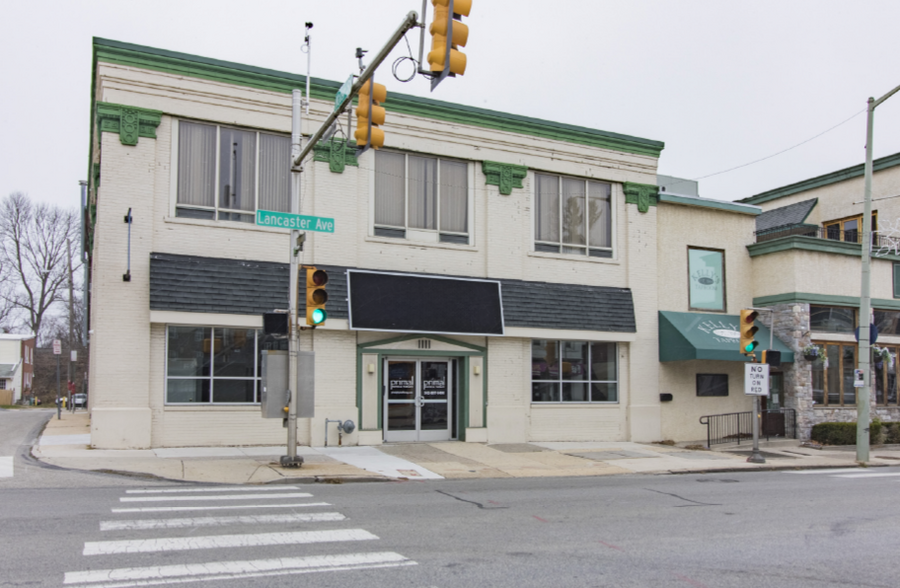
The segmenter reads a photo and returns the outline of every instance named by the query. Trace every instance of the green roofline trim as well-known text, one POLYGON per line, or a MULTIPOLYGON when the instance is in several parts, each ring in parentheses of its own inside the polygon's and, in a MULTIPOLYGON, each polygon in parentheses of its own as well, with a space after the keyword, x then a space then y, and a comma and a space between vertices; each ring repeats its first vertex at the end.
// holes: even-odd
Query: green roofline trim
MULTIPOLYGON (((854 166, 812 178, 745 198, 737 201, 746 204, 759 204, 817 188, 864 176, 864 164, 859 164, 854 166)), ((879 171, 900 165, 900 152, 873 161, 873 171, 879 171)))
POLYGON ((623 188, 626 203, 637 205, 639 212, 644 213, 648 212, 650 206, 657 206, 658 202, 658 186, 629 182, 625 182, 623 188))
POLYGON ((743 204, 736 204, 732 202, 693 197, 689 197, 660 193, 657 197, 659 202, 676 204, 714 209, 750 215, 757 215, 761 214, 761 209, 757 207, 743 204))
POLYGON ((98 102, 96 110, 97 121, 101 132, 110 132, 118 134, 123 145, 132 146, 137 145, 139 137, 151 138, 156 139, 156 129, 161 121, 162 112, 160 111, 110 103, 98 102))
MULTIPOLYGON (((663 142, 561 123, 391 92, 383 106, 389 111, 473 126, 658 158, 665 146, 663 142)), ((94 77, 98 61, 140 68, 283 93, 289 93, 296 88, 305 88, 306 76, 148 47, 95 37, 93 41, 94 77)), ((311 77, 311 98, 332 101, 341 83, 311 77)))
MULTIPOLYGON (((844 255, 861 258, 861 244, 799 235, 794 235, 746 245, 751 258, 783 251, 796 250, 844 255)), ((891 254, 886 254, 878 256, 873 255, 872 260, 900 261, 900 256, 891 254)))
MULTIPOLYGON (((814 293, 791 292, 780 294, 753 298, 753 306, 768 306, 784 304, 807 304, 829 306, 839 306, 858 307, 860 303, 860 297, 831 295, 814 293)), ((880 299, 871 299, 872 308, 882 310, 900 310, 900 300, 880 299)))

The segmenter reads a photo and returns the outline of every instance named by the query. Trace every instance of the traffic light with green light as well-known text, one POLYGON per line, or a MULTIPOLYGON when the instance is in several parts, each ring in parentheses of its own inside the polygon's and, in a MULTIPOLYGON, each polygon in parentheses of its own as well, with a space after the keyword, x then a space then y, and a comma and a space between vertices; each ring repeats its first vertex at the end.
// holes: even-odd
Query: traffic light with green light
POLYGON ((327 313, 325 307, 328 299, 328 295, 325 288, 328 282, 328 276, 326 271, 313 267, 306 267, 306 324, 309 326, 319 326, 325 323, 327 317, 327 313))
POLYGON ((385 109, 380 105, 386 101, 387 94, 385 85, 375 83, 370 78, 360 89, 358 104, 356 111, 357 119, 357 128, 354 134, 358 146, 366 148, 370 147, 378 149, 384 145, 384 130, 378 127, 385 123, 385 109))
POLYGON ((755 357, 755 350, 759 343, 754 339, 755 335, 759 329, 754 323, 759 315, 757 311, 750 309, 743 309, 740 313, 740 352, 741 354, 755 357))

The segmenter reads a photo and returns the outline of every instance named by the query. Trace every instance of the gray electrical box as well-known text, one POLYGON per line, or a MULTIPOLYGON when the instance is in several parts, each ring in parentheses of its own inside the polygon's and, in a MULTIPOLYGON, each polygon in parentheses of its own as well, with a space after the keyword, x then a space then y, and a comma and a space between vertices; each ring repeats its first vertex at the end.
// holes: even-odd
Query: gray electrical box
POLYGON ((262 350, 261 355, 262 359, 261 372, 262 376, 261 409, 263 418, 285 418, 288 414, 283 410, 288 401, 287 395, 289 374, 288 351, 270 350, 262 350))
POLYGON ((314 412, 315 400, 315 378, 314 374, 315 356, 315 352, 298 352, 298 379, 297 383, 298 397, 298 418, 312 418, 315 416, 314 412))

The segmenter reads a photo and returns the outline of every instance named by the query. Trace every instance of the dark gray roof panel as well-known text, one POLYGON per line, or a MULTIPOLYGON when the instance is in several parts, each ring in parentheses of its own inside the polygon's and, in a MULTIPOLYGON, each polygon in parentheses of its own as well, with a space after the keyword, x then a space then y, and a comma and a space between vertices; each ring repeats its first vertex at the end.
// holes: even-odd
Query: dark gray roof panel
POLYGON ((763 212, 756 219, 756 228, 757 232, 772 229, 778 227, 794 225, 803 223, 817 202, 817 198, 812 199, 803 201, 763 212))
MULTIPOLYGON (((190 256, 161 253, 152 253, 150 257, 150 309, 201 313, 256 314, 287 308, 288 264, 190 256)), ((634 308, 630 289, 500 279, 504 318, 506 326, 620 332, 635 332, 634 308)), ((346 270, 354 268, 316 264, 329 273, 329 293, 328 310, 330 318, 348 318, 346 270)), ((300 297, 303 302, 305 275, 300 275, 300 297)))

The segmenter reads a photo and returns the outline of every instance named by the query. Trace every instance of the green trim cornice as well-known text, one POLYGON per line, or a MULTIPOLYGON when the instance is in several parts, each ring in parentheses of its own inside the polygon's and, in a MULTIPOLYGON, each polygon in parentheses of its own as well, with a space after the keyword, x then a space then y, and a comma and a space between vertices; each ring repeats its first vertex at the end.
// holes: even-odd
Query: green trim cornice
MULTIPOLYGON (((860 297, 844 296, 799 292, 790 292, 781 294, 758 297, 753 298, 753 306, 768 306, 784 304, 806 304, 830 306, 836 306, 859 307, 860 297)), ((872 308, 882 310, 900 310, 900 300, 884 299, 871 299, 872 308)))
POLYGON ((657 198, 658 202, 668 203, 707 208, 750 215, 760 215, 762 210, 758 207, 717 200, 694 197, 689 197, 662 193, 658 193, 657 198))
MULTIPOLYGON (((391 92, 383 105, 388 111, 490 129, 658 158, 664 147, 663 142, 583 127, 391 92)), ((290 93, 293 89, 305 87, 305 76, 131 44, 99 38, 93 38, 95 73, 97 61, 116 64, 284 93, 290 93)), ((311 77, 311 98, 332 101, 341 84, 311 77)))
POLYGON ((526 166, 488 161, 483 161, 481 166, 486 177, 486 185, 498 185, 500 194, 507 195, 511 194, 513 188, 523 188, 522 180, 526 177, 528 169, 526 166))
MULTIPOLYGON (((738 202, 750 204, 759 204, 798 193, 864 176, 864 163, 850 167, 765 192, 739 200, 738 202)), ((878 171, 900 165, 900 152, 873 161, 873 171, 878 171)))
POLYGON ((630 182, 625 182, 624 187, 625 199, 626 203, 638 205, 639 212, 644 213, 648 212, 650 206, 657 206, 658 202, 658 186, 642 184, 630 182))
MULTIPOLYGON (((861 258, 861 244, 827 239, 822 239, 814 237, 795 235, 746 245, 751 258, 783 251, 796 250, 845 255, 861 258)), ((873 256, 872 260, 900 261, 900 256, 888 254, 877 257, 873 256)))
POLYGON ((118 133, 122 144, 132 146, 137 145, 139 137, 156 139, 156 130, 161 120, 162 112, 158 111, 117 104, 98 102, 96 108, 96 119, 100 132, 107 132, 118 133))
POLYGON ((356 154, 356 145, 347 140, 341 139, 331 139, 330 141, 320 142, 313 147, 314 153, 313 161, 327 162, 329 165, 329 170, 334 173, 343 173, 346 165, 359 166, 356 154))

